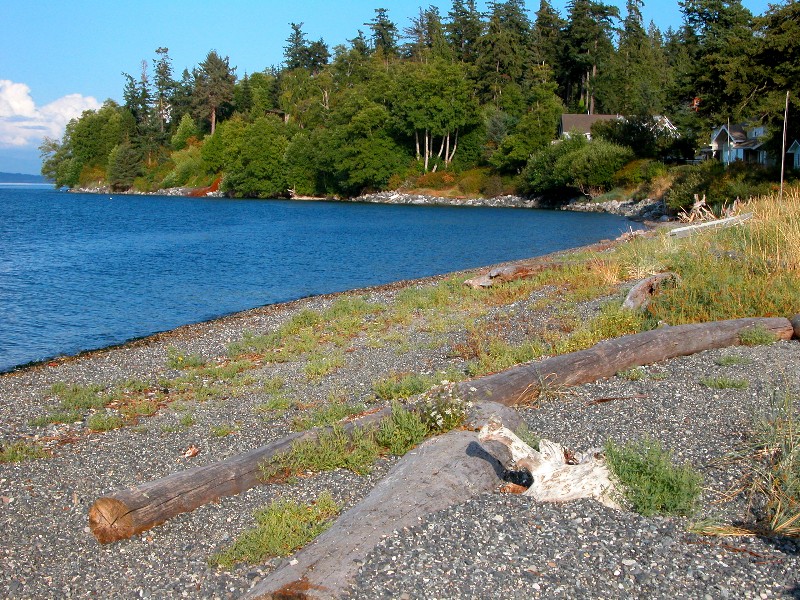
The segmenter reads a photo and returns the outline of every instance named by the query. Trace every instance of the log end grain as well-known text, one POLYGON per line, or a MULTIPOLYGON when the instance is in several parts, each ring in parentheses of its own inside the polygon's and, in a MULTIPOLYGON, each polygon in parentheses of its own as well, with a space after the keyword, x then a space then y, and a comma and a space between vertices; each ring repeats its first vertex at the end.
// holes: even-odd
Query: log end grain
POLYGON ((800 339, 800 314, 791 318, 790 321, 793 327, 793 339, 800 339))
POLYGON ((89 511, 89 527, 96 539, 102 544, 108 543, 131 537, 136 534, 160 523, 152 523, 145 527, 137 526, 134 520, 132 510, 123 502, 113 497, 102 497, 95 501, 89 511))

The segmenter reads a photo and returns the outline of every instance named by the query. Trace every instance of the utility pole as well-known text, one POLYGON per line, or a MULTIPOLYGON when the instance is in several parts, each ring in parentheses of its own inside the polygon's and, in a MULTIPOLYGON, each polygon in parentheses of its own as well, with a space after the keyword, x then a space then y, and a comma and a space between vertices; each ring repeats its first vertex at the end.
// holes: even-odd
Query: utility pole
POLYGON ((787 130, 788 113, 790 92, 787 90, 786 97, 783 131, 782 149, 781 160, 781 173, 779 197, 779 204, 782 204, 784 185, 785 166, 786 158, 787 130))

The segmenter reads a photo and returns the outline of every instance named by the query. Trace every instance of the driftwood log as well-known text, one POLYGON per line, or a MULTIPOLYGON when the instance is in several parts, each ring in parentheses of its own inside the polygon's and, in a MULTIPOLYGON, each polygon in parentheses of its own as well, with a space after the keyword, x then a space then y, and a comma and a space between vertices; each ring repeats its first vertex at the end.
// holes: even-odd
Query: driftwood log
MULTIPOLYGON (((619 371, 705 350, 739 344, 739 332, 759 325, 782 339, 791 338, 795 328, 787 318, 754 318, 664 328, 603 342, 587 350, 549 358, 457 385, 456 394, 477 402, 495 402, 508 406, 523 404, 536 398, 543 390, 563 388, 614 375, 619 371)), ((320 429, 294 434, 265 446, 215 464, 190 469, 132 488, 123 489, 98 499, 89 510, 89 527, 101 544, 128 538, 164 522, 172 517, 223 497, 237 494, 261 483, 259 464, 277 454, 288 451, 293 442, 318 436, 320 429)), ((375 423, 390 413, 390 408, 347 424, 347 428, 375 423)), ((800 330, 800 316, 794 320, 800 330)))
POLYGON ((504 463, 508 469, 529 471, 534 481, 524 494, 532 497, 541 502, 562 502, 585 498, 593 498, 610 507, 620 509, 619 505, 615 499, 619 496, 600 449, 593 449, 583 453, 567 453, 564 447, 557 443, 544 439, 540 440, 538 452, 529 446, 498 420, 494 419, 482 427, 479 436, 480 442, 495 441, 500 442, 510 453, 512 464, 504 463))
POLYGON ((700 223, 672 229, 669 233, 669 236, 681 238, 690 236, 702 232, 728 227, 742 223, 752 218, 753 213, 745 213, 745 214, 707 221, 700 223))
MULTIPOLYGON (((89 528, 100 543, 107 543, 128 538, 160 524, 181 513, 190 511, 222 497, 235 495, 262 483, 260 464, 281 453, 289 451, 294 442, 316 438, 324 428, 293 434, 262 447, 217 463, 188 469, 132 488, 119 490, 94 502, 89 512, 89 528)), ((344 425, 346 430, 375 423, 388 414, 391 409, 385 409, 344 425)))
POLYGON ((467 430, 456 430, 428 440, 404 456, 362 501, 339 517, 331 527, 311 544, 296 554, 292 561, 270 574, 250 591, 246 598, 336 598, 349 585, 367 554, 389 533, 398 528, 416 526, 421 518, 482 493, 494 490, 500 483, 504 470, 501 463, 493 455, 506 453, 502 445, 491 446, 491 454, 487 453, 478 442, 477 432, 470 428, 478 428, 490 419, 507 420, 514 428, 521 420, 514 410, 492 403, 485 403, 473 417, 467 430))
POLYGON ((740 344, 739 334, 744 330, 760 327, 774 334, 777 339, 789 340, 795 331, 792 324, 787 318, 746 318, 708 323, 667 327, 604 341, 588 349, 517 366, 510 369, 474 380, 458 383, 458 394, 474 401, 490 400, 506 405, 522 405, 536 400, 542 392, 557 390, 611 376, 620 371, 706 350, 731 346, 740 344))
POLYGON ((680 281, 680 276, 675 273, 669 272, 656 274, 641 281, 632 288, 627 295, 623 303, 622 307, 626 309, 639 310, 646 308, 654 295, 659 289, 667 285, 674 285, 680 281))
POLYGON ((552 266, 554 264, 542 264, 530 266, 520 265, 513 265, 493 268, 487 273, 464 281, 464 284, 475 289, 487 288, 499 284, 530 277, 552 266))

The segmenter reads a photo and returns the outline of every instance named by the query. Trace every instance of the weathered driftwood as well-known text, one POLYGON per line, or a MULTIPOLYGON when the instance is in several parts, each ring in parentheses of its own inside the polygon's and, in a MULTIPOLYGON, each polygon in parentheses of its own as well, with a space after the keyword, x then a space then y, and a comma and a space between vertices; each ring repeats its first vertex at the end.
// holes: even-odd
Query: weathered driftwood
MULTIPOLYGON (((315 438, 324 429, 316 429, 305 432, 293 434, 262 447, 217 463, 193 468, 131 488, 119 490, 94 502, 89 512, 89 527, 99 542, 106 543, 129 538, 164 522, 170 518, 216 500, 221 497, 235 495, 262 483, 259 465, 276 455, 290 450, 293 443, 302 440, 315 438)), ((345 429, 375 423, 390 412, 388 408, 345 425, 345 429)))
POLYGON ((538 451, 530 447, 499 421, 493 419, 481 429, 479 436, 480 442, 497 441, 507 448, 511 456, 514 469, 507 463, 506 467, 512 470, 525 469, 532 475, 533 483, 524 494, 543 502, 560 502, 586 498, 593 498, 612 508, 621 508, 615 499, 619 496, 612 481, 609 470, 599 450, 591 450, 584 453, 568 453, 564 447, 557 443, 544 439, 540 440, 538 451))
POLYGON ((542 271, 552 265, 546 264, 533 266, 513 265, 502 267, 493 268, 487 273, 464 281, 464 284, 476 289, 492 287, 492 286, 532 276, 542 271))
POLYGON ((622 306, 627 309, 637 310, 646 308, 655 293, 662 287, 666 285, 673 285, 680 281, 680 277, 676 273, 668 272, 653 275, 643 280, 638 283, 630 290, 625 299, 622 306))
MULTIPOLYGON (((474 430, 457 430, 430 439, 404 456, 362 501, 339 517, 331 528, 294 556, 292 561, 270 574, 250 591, 246 598, 336 598, 349 585, 367 554, 388 534, 397 529, 417 525, 421 518, 482 493, 495 489, 501 482, 503 467, 492 454, 505 453, 502 445, 491 446, 492 455, 484 451, 474 430)), ((487 402, 470 426, 479 427, 489 418, 507 420, 514 426, 520 419, 514 410, 487 402)))
POLYGON ((689 236, 700 232, 705 231, 728 227, 745 222, 753 216, 753 213, 745 213, 745 214, 703 222, 697 224, 671 229, 668 235, 680 238, 689 236))
POLYGON ((739 333, 746 329, 761 327, 772 333, 779 339, 792 339, 793 325, 787 318, 745 318, 717 322, 666 327, 601 342, 589 349, 544 359, 537 362, 523 364, 501 372, 457 384, 458 395, 477 401, 489 400, 508 405, 521 405, 535 400, 543 391, 557 390, 611 376, 620 371, 710 349, 726 347, 739 344, 739 333))
POLYGON ((790 319, 790 321, 793 327, 794 335, 794 339, 800 339, 800 315, 796 315, 790 319))

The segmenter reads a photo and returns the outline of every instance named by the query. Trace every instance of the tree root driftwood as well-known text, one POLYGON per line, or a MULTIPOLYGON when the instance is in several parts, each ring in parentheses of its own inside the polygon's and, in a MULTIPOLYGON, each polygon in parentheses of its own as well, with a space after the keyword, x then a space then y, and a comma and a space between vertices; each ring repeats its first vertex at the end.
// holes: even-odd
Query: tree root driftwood
POLYGON ((540 440, 538 451, 530 447, 499 421, 494 419, 482 427, 479 436, 480 442, 498 441, 510 452, 512 463, 505 466, 510 470, 526 469, 531 475, 534 483, 523 493, 541 502, 560 502, 586 498, 593 498, 610 507, 619 509, 620 507, 615 498, 619 497, 600 449, 593 449, 581 454, 569 452, 560 444, 544 439, 540 440))
POLYGON ((675 286, 682 280, 678 274, 671 272, 665 272, 653 275, 637 283, 628 293, 623 303, 622 307, 626 309, 639 310, 645 309, 657 291, 666 286, 675 286))
POLYGON ((483 403, 474 414, 466 430, 456 430, 428 440, 404 456, 363 500, 340 516, 332 526, 308 546, 297 553, 292 561, 273 572, 255 586, 245 597, 262 599, 297 598, 336 598, 348 587, 367 554, 389 533, 400 528, 413 526, 428 515, 497 488, 504 472, 501 462, 493 456, 500 455, 505 463, 510 460, 501 444, 489 445, 491 455, 482 448, 475 430, 490 419, 507 421, 515 428, 521 421, 515 410, 492 403, 483 403))

